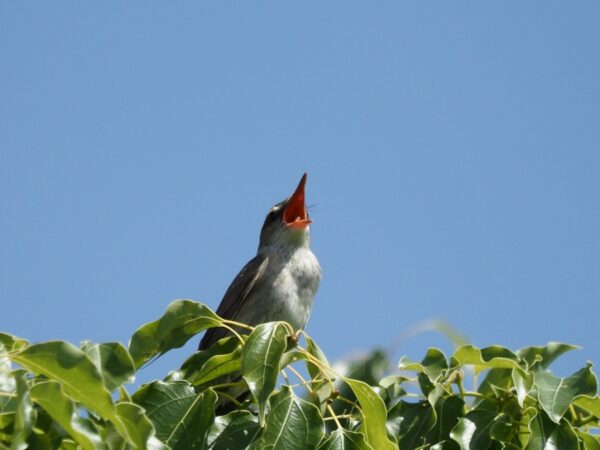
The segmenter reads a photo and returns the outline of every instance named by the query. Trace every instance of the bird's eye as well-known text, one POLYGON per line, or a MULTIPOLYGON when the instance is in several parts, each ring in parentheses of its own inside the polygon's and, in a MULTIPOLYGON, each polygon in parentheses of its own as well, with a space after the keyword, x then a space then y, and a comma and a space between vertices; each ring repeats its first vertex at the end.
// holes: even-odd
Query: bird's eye
POLYGON ((271 210, 267 216, 265 222, 268 223, 274 222, 277 216, 277 210, 271 210))

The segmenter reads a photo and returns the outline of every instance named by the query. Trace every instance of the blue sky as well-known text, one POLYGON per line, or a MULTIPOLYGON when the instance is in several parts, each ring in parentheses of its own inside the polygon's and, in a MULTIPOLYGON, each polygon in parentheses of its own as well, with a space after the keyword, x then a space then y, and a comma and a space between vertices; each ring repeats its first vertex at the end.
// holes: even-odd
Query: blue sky
MULTIPOLYGON (((229 282, 256 250, 260 226, 270 206, 290 194, 304 170, 309 172, 307 195, 313 218, 313 246, 325 273, 307 330, 333 359, 376 346, 389 346, 416 324, 435 317, 446 320, 478 345, 502 344, 513 348, 559 340, 584 346, 558 367, 567 373, 590 359, 600 361, 598 306, 600 298, 600 55, 599 3, 550 1, 542 3, 490 2, 335 3, 151 2, 2 3, 0 7, 0 298, 0 329, 36 341, 52 339, 126 342, 136 327, 161 315, 171 299, 191 298, 216 307, 229 282)), ((428 332, 402 343, 395 354, 420 358, 428 346, 449 347, 442 336, 428 332)), ((192 351, 197 342, 145 369, 143 380, 162 376, 192 351)))

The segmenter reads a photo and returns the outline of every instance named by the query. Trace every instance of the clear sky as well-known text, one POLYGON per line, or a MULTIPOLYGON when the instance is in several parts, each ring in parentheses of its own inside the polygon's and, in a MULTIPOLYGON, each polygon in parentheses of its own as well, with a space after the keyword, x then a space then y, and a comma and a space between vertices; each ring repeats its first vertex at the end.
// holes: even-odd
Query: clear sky
MULTIPOLYGON (((445 319, 477 345, 501 344, 512 348, 558 340, 585 347, 564 360, 564 374, 590 359, 600 363, 600 2, 491 2, 165 2, 10 2, 0 4, 0 329, 36 341, 52 339, 126 342, 137 326, 159 317, 172 299, 191 298, 215 307, 238 270, 255 254, 261 225, 268 208, 291 193, 303 171, 309 171, 307 198, 313 209, 312 244, 325 273, 307 329, 332 359, 375 346, 388 347, 414 325, 432 318, 445 319)), ((402 343, 394 355, 420 358, 428 345, 448 347, 441 335, 426 333, 402 343)), ((196 342, 147 368, 142 378, 161 377, 194 349, 196 342)))

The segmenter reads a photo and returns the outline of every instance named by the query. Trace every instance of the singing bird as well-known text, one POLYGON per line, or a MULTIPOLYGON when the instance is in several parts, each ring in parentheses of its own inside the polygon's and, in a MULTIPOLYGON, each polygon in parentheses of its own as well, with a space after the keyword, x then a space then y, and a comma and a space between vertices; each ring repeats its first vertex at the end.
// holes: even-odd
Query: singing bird
MULTIPOLYGON (((228 288, 217 310, 217 314, 224 318, 253 326, 270 321, 287 321, 298 331, 306 326, 311 311, 313 300, 319 285, 322 272, 317 259, 310 249, 310 226, 311 222, 305 203, 305 187, 307 176, 306 172, 302 177, 294 193, 287 199, 272 207, 266 217, 261 230, 257 255, 245 265, 228 288)), ((206 350, 218 340, 229 334, 225 328, 212 328, 207 331, 199 345, 199 350, 206 350)))

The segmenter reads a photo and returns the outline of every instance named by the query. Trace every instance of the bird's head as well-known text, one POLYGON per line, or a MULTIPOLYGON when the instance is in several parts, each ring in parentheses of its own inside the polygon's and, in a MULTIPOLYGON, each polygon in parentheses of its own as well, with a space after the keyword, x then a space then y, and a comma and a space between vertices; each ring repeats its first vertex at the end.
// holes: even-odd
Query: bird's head
POLYGON ((311 222, 305 203, 305 187, 307 176, 306 172, 302 177, 294 193, 288 198, 272 207, 266 217, 261 231, 259 249, 271 247, 308 246, 309 242, 309 225, 311 222))

